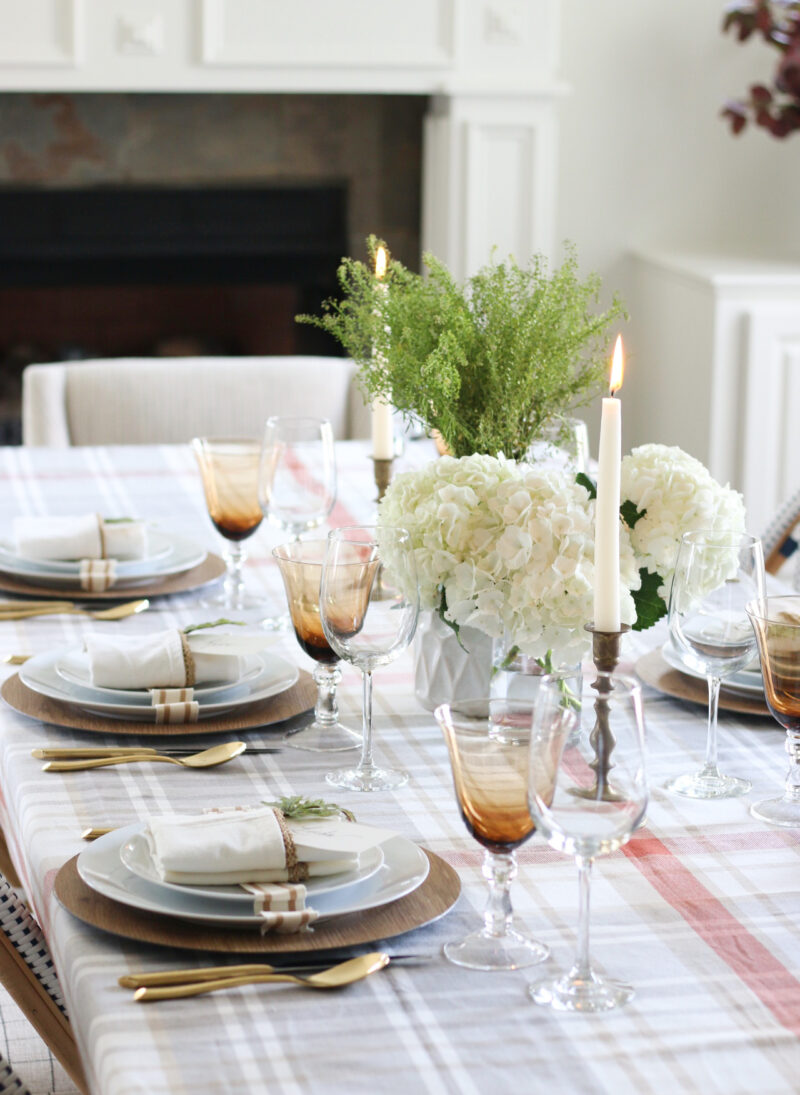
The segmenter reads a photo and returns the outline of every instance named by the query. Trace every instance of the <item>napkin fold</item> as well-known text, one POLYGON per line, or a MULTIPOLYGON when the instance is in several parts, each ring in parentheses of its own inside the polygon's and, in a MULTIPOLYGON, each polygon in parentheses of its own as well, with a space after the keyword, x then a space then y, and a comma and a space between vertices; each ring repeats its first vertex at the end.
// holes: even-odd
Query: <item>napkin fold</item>
POLYGON ((211 810, 199 815, 171 815, 151 818, 144 832, 156 871, 163 881, 186 885, 240 885, 254 896, 254 913, 261 918, 261 932, 289 933, 306 930, 320 914, 306 903, 307 891, 302 879, 334 875, 357 868, 363 852, 376 847, 394 835, 389 831, 333 818, 296 821, 287 820, 279 810, 263 805, 211 810))
POLYGON ((163 881, 188 885, 222 885, 267 882, 300 882, 305 878, 325 876, 355 869, 358 865, 362 841, 353 841, 352 826, 338 822, 302 823, 286 822, 278 810, 264 806, 245 810, 221 810, 198 815, 169 815, 150 819, 145 834, 156 870, 163 881))
POLYGON ((18 516, 13 519, 12 530, 16 553, 23 557, 37 560, 72 561, 107 558, 122 561, 138 560, 146 556, 148 544, 146 524, 141 521, 105 521, 96 514, 69 516, 18 516))
MULTIPOLYGON (((227 652, 221 640, 214 652, 192 648, 208 645, 197 631, 186 635, 177 628, 142 636, 92 635, 86 641, 91 682, 96 687, 136 690, 141 689, 182 689, 209 682, 234 683, 242 676, 242 660, 241 655, 227 652)), ((175 697, 155 697, 153 702, 173 702, 175 697)))

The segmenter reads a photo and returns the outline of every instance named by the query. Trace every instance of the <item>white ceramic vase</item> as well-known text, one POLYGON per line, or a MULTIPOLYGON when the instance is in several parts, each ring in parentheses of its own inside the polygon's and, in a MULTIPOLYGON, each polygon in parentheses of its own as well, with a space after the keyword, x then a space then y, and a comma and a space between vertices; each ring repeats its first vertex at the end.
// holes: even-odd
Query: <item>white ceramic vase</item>
POLYGON ((482 698, 489 694, 492 665, 492 639, 479 630, 467 627, 460 629, 459 636, 432 611, 422 611, 420 615, 414 643, 415 693, 420 703, 431 712, 440 704, 472 698, 482 698))

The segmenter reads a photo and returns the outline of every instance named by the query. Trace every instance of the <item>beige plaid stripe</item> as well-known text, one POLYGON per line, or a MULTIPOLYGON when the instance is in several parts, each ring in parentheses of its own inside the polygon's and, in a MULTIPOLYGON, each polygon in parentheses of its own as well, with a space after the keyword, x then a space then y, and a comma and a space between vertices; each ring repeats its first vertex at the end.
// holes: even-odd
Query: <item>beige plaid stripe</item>
MULTIPOLYGON (((797 832, 772 830, 749 817, 748 802, 780 789, 786 765, 782 734, 771 721, 720 713, 720 757, 725 769, 749 775, 755 787, 748 799, 706 804, 668 797, 658 789, 665 780, 702 760, 705 737, 704 711, 645 690, 650 776, 654 790, 645 829, 623 851, 597 861, 592 894, 592 947, 600 971, 633 981, 638 994, 629 1007, 614 1016, 562 1018, 536 1008, 525 995, 528 982, 569 965, 574 949, 578 899, 574 864, 536 838, 521 847, 513 898, 519 924, 551 946, 553 957, 544 967, 493 975, 459 970, 442 960, 441 945, 478 927, 485 896, 481 851, 466 832, 455 801, 446 749, 432 717, 414 700, 411 655, 375 673, 375 746, 378 757, 410 771, 410 784, 392 795, 334 795, 362 820, 397 830, 443 856, 459 871, 465 891, 454 910, 439 921, 388 944, 388 949, 434 955, 426 965, 392 967, 341 994, 311 994, 299 988, 266 986, 140 1009, 115 984, 121 973, 196 964, 199 956, 126 943, 85 927, 58 906, 51 896, 52 879, 63 862, 81 849, 80 830, 91 824, 123 825, 154 812, 251 803, 291 793, 333 797, 323 783, 324 771, 349 761, 290 750, 271 756, 248 756, 213 771, 188 773, 166 765, 127 766, 60 778, 42 773, 29 751, 34 744, 80 744, 80 736, 26 719, 7 708, 0 712, 0 807, 13 855, 50 938, 94 1095, 321 1092, 325 1094, 538 1092, 628 1095, 790 1092, 796 1090, 800 1052, 800 843, 797 832)), ((210 526, 193 457, 184 447, 134 447, 117 449, 3 450, 0 454, 0 495, 7 513, 98 511, 141 514, 220 550, 221 543, 210 526)), ((363 446, 339 445, 339 499, 332 523, 373 519, 372 467, 363 446)), ((44 617, 15 624, 7 645, 23 653, 75 644, 88 627, 76 617, 44 617)), ((264 594, 264 614, 279 612, 286 603, 270 553, 282 534, 266 524, 250 542, 253 559, 245 567, 249 584, 264 594)), ((163 600, 123 625, 130 634, 207 619, 192 595, 163 600)), ((360 676, 346 666, 339 696, 343 722, 359 725, 360 676)), ((662 629, 626 640, 629 663, 664 640, 662 629)), ((281 655, 309 665, 290 634, 279 646, 281 655)), ((275 733, 248 735, 253 744, 271 744, 275 733)), ((423 462, 428 453, 412 447, 404 461, 423 462)))

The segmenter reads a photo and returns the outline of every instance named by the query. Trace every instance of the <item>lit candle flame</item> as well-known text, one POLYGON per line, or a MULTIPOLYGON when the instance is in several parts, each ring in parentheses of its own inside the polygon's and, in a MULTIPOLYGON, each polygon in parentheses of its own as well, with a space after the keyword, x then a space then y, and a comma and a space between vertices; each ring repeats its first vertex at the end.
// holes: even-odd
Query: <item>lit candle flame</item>
POLYGON ((387 254, 386 250, 383 246, 379 246, 376 252, 375 259, 375 275, 378 280, 382 280, 385 276, 387 268, 387 254))
POLYGON ((623 347, 621 335, 618 335, 614 348, 610 378, 609 388, 610 394, 614 394, 621 388, 623 381, 623 347))

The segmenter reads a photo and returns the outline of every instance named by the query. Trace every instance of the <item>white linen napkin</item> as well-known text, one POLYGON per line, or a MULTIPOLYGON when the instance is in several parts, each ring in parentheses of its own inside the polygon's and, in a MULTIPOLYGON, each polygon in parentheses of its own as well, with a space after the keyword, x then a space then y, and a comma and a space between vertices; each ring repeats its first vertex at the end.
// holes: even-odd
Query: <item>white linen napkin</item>
POLYGON ((267 805, 249 808, 213 811, 198 815, 169 815, 150 818, 145 833, 156 870, 164 881, 187 885, 301 881, 303 877, 321 877, 356 869, 362 853, 393 835, 382 829, 330 819, 300 821, 284 820, 282 814, 267 805), (288 849, 285 834, 288 830, 292 847, 288 849), (299 870, 293 870, 291 861, 295 856, 299 870))
MULTIPOLYGON (((186 636, 176 628, 143 636, 93 635, 86 639, 91 683, 97 687, 134 690, 143 689, 184 688, 188 685, 212 682, 229 683, 238 681, 242 674, 242 659, 240 654, 226 652, 223 635, 217 636, 217 652, 199 651, 199 646, 210 647, 201 632, 193 632, 186 636), (185 645, 190 653, 191 670, 185 654, 185 645)), ((231 645, 237 641, 231 636, 231 645)))
POLYGON ((148 544, 146 524, 142 521, 104 521, 95 514, 71 516, 18 516, 13 519, 12 528, 16 553, 24 558, 61 561, 108 558, 120 561, 132 561, 146 556, 148 544))

